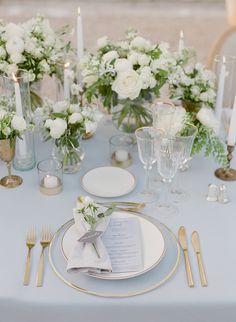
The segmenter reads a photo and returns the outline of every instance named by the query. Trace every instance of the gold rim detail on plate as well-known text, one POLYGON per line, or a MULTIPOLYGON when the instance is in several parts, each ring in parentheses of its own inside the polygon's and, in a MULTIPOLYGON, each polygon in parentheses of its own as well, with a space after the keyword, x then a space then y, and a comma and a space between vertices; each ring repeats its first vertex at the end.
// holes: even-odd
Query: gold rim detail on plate
POLYGON ((168 274, 160 281, 156 283, 151 287, 138 291, 121 294, 111 293, 106 293, 98 292, 86 289, 79 286, 69 281, 62 276, 58 271, 54 264, 52 257, 52 248, 57 237, 65 227, 73 222, 73 219, 69 220, 58 229, 54 235, 51 241, 49 248, 49 262, 52 269, 59 279, 63 282, 70 287, 83 293, 105 298, 126 298, 141 295, 152 291, 156 289, 162 285, 166 282, 173 276, 176 271, 180 261, 180 247, 177 239, 175 235, 165 224, 161 223, 156 219, 141 213, 136 213, 141 216, 145 216, 147 220, 150 220, 151 222, 156 221, 157 225, 160 224, 165 227, 172 237, 176 244, 177 250, 177 257, 175 262, 172 268, 168 274))

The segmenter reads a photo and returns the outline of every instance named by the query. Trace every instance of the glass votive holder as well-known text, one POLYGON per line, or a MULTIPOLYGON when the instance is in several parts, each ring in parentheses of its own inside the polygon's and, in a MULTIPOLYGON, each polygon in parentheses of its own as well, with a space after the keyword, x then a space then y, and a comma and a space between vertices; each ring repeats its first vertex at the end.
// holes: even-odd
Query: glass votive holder
POLYGON ((111 164, 118 167, 125 168, 129 167, 132 163, 133 159, 133 149, 134 141, 132 137, 131 136, 123 135, 115 135, 110 138, 109 143, 110 141, 110 146, 111 164))
POLYGON ((63 172, 63 166, 61 162, 55 159, 47 159, 40 161, 37 166, 38 172, 39 184, 39 188, 40 192, 46 195, 55 195, 61 192, 63 188, 62 180, 63 172))

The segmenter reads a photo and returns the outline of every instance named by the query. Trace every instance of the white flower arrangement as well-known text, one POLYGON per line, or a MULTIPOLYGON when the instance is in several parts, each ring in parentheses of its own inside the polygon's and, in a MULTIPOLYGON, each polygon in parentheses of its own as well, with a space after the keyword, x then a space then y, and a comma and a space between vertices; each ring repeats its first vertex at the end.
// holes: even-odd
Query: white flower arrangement
POLYGON ((31 127, 31 126, 32 125, 28 126, 24 118, 20 116, 16 115, 16 114, 13 109, 14 109, 14 104, 12 99, 5 96, 1 96, 0 99, 0 140, 8 139, 12 140, 16 138, 17 137, 21 138, 22 134, 24 134, 25 131, 31 127))
POLYGON ((54 32, 48 19, 38 14, 37 16, 23 23, 18 24, 1 22, 0 25, 0 72, 9 75, 13 73, 17 74, 19 70, 24 70, 28 72, 23 75, 25 79, 31 83, 42 79, 44 75, 52 75, 56 73, 56 67, 58 63, 65 61, 65 57, 70 49, 70 42, 64 40, 64 36, 68 33, 67 27, 63 27, 61 30, 54 32))

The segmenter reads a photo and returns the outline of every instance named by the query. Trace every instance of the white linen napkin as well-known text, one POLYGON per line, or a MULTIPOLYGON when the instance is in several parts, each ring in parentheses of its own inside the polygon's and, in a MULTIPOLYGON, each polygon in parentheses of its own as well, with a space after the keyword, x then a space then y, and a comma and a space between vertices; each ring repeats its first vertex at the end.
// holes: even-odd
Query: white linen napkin
MULTIPOLYGON (((74 216, 77 235, 77 240, 68 259, 67 271, 68 273, 77 272, 95 272, 106 273, 112 271, 112 267, 111 263, 110 258, 104 245, 100 237, 99 236, 95 242, 95 245, 98 251, 100 258, 97 255, 96 251, 91 243, 84 243, 78 241, 86 232, 90 230, 90 226, 85 220, 83 215, 75 212, 74 216)), ((109 216, 98 222, 96 227, 96 231, 101 231, 105 232, 109 224, 109 216)), ((100 207, 99 210, 104 212, 108 208, 100 207)))

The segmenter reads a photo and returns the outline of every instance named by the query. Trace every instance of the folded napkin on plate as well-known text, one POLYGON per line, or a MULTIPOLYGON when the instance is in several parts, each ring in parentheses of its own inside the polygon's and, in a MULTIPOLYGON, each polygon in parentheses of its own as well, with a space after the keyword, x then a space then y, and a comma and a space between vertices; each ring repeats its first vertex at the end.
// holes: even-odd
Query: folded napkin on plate
MULTIPOLYGON (((92 243, 85 243, 78 241, 85 233, 91 230, 91 226, 86 221, 83 214, 79 212, 82 207, 90 205, 88 203, 95 203, 89 198, 83 198, 85 199, 83 203, 79 202, 76 209, 74 211, 74 215, 76 231, 77 236, 75 244, 68 259, 67 272, 98 272, 103 273, 112 271, 112 267, 111 263, 110 258, 104 245, 100 237, 98 237, 94 243, 99 254, 100 258, 98 256, 96 252, 92 243)), ((105 217, 98 221, 96 227, 96 231, 100 231, 105 232, 109 224, 109 217, 105 217)), ((97 204, 98 208, 98 214, 103 213, 108 209, 97 204)))

